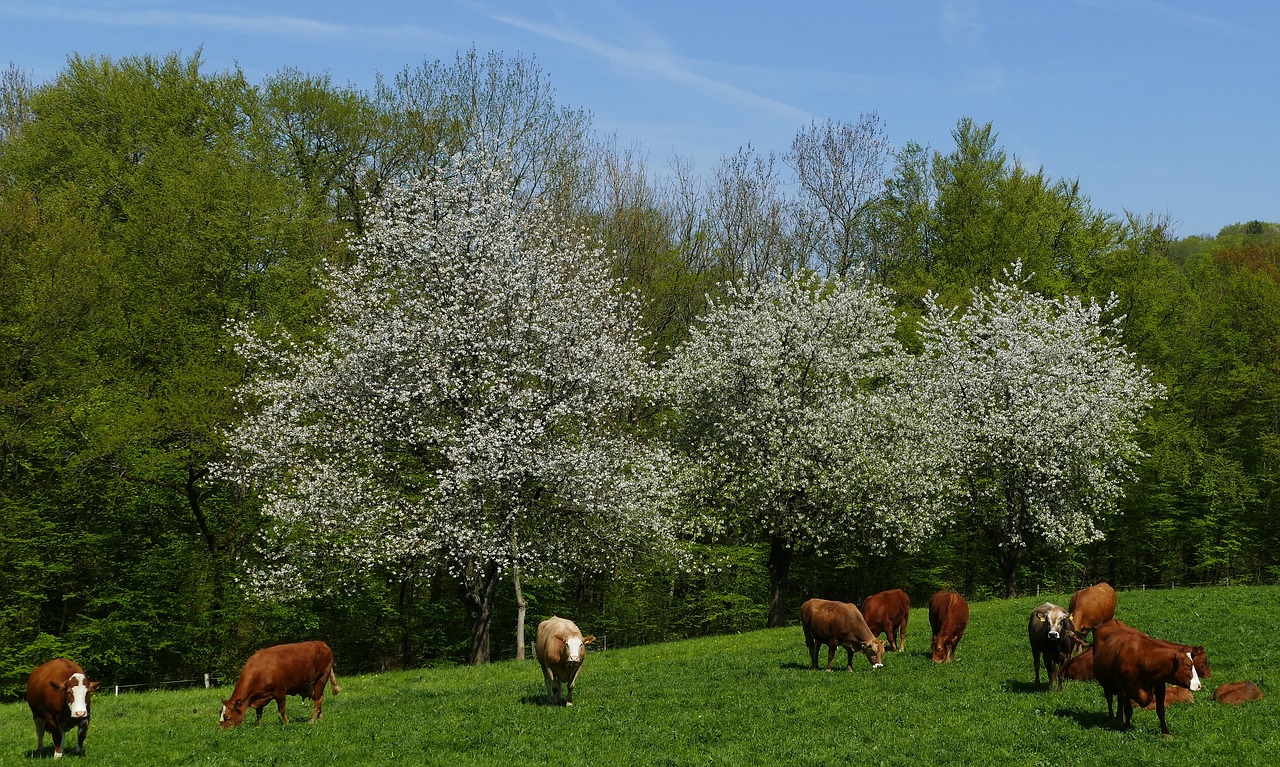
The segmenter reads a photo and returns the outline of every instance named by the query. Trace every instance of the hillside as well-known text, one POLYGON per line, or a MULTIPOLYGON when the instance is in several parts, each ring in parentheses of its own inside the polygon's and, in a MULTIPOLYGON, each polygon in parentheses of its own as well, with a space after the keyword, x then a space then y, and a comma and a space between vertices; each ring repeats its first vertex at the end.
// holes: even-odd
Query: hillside
MULTIPOLYGON (((326 698, 324 721, 309 726, 301 699, 288 699, 294 721, 282 728, 271 706, 261 726, 221 732, 217 727, 219 700, 229 688, 96 696, 86 751, 94 763, 128 765, 219 764, 357 765, 372 764, 645 764, 1196 764, 1273 764, 1277 744, 1274 669, 1280 658, 1275 616, 1280 610, 1280 586, 1121 592, 1117 617, 1157 636, 1207 645, 1214 674, 1193 704, 1169 707, 1170 739, 1160 738, 1155 712, 1136 711, 1134 731, 1120 732, 1107 727, 1105 700, 1094 683, 1069 683, 1061 694, 1033 685, 1025 622, 1038 597, 973 603, 971 624, 952 665, 935 666, 927 660, 928 620, 922 606, 912 609, 906 653, 888 655, 884 669, 874 672, 860 655, 851 674, 811 672, 799 626, 590 654, 571 710, 542 706, 544 691, 536 661, 341 677, 342 695, 326 698), (1214 704, 1210 693, 1218 684, 1243 679, 1257 680, 1269 699, 1237 708, 1214 704)), ((0 706, 0 762, 13 763, 34 748, 34 732, 25 703, 0 706)), ((1065 605, 1066 595, 1048 597, 1065 605)))

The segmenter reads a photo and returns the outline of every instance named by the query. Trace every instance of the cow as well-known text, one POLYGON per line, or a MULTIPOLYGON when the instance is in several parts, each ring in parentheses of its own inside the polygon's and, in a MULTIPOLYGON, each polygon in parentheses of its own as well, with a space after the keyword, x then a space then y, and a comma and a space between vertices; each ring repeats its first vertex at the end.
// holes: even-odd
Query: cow
POLYGON ((1221 685, 1214 691, 1213 697, 1217 702, 1230 705, 1239 705, 1251 700, 1263 700, 1263 693, 1253 681, 1245 680, 1221 685))
MULTIPOLYGON (((1196 646, 1186 645, 1162 639, 1152 638, 1157 642, 1171 647, 1178 651, 1190 654, 1195 668, 1199 677, 1205 679, 1212 677, 1212 671, 1207 656, 1207 650, 1202 646, 1196 646)), ((1120 628, 1136 632, 1138 630, 1120 621, 1120 628)))
POLYGON ((550 705, 560 705, 562 683, 567 686, 567 693, 564 698, 564 706, 573 706, 573 692, 585 655, 585 646, 595 641, 594 635, 584 637, 574 622, 568 619, 552 616, 538 625, 536 637, 535 653, 542 669, 550 705))
POLYGON ((825 671, 830 671, 838 647, 845 647, 848 659, 847 670, 852 672, 854 652, 860 652, 866 655, 873 669, 883 668, 885 644, 873 634, 856 605, 842 602, 813 598, 801 605, 801 619, 806 645, 809 651, 812 669, 818 669, 819 647, 824 644, 828 646, 828 657, 825 671))
POLYGON ((1064 678, 1082 681, 1092 681, 1096 679, 1093 667, 1093 646, 1086 646, 1082 652, 1067 659, 1059 668, 1058 672, 1060 680, 1064 678))
POLYGON ((1075 629, 1082 637, 1095 630, 1097 626, 1113 619, 1117 603, 1115 590, 1106 581, 1080 589, 1073 595, 1069 603, 1068 610, 1075 629))
POLYGON ((1165 715, 1166 684, 1173 684, 1196 692, 1202 687, 1190 654, 1158 641, 1114 619, 1096 627, 1094 634, 1094 672, 1107 700, 1109 720, 1126 728, 1131 727, 1134 701, 1142 705, 1153 697, 1163 736, 1169 736, 1165 715), (1114 699, 1119 696, 1119 713, 1115 712, 1114 699))
POLYGON ((910 603, 908 594, 903 589, 894 589, 874 594, 866 598, 861 607, 861 613, 873 635, 878 637, 881 633, 885 634, 889 648, 897 652, 904 652, 907 624, 909 615, 910 603))
POLYGON ((936 663, 953 661, 956 647, 963 636, 969 620, 969 607, 967 601, 958 593, 951 591, 939 591, 931 597, 929 605, 929 618, 933 637, 932 642, 931 660, 936 663))
MULTIPOLYGON (((1165 694, 1165 706, 1175 703, 1190 703, 1194 702, 1194 697, 1191 691, 1183 687, 1172 685, 1166 685, 1165 694)), ((1154 695, 1147 696, 1146 693, 1133 701, 1134 704, 1146 710, 1154 710, 1156 704, 1154 695)))
POLYGON ((276 703, 282 724, 287 724, 286 697, 292 693, 313 701, 313 711, 310 721, 314 722, 322 718, 322 705, 325 685, 329 682, 334 695, 341 693, 336 678, 333 653, 327 644, 320 640, 266 647, 252 654, 246 662, 230 698, 222 701, 223 706, 220 718, 220 728, 227 728, 241 725, 248 708, 256 710, 256 723, 261 724, 263 708, 274 699, 276 703))
POLYGON ((84 746, 90 718, 91 693, 99 689, 100 681, 89 681, 81 666, 65 658, 56 658, 45 663, 33 670, 29 677, 27 687, 27 701, 33 717, 37 736, 37 756, 42 755, 44 734, 47 728, 52 736, 55 759, 63 756, 64 736, 74 727, 78 730, 77 744, 74 753, 84 754, 84 746))
POLYGON ((1030 616, 1028 626, 1028 636, 1032 654, 1036 685, 1040 680, 1040 664, 1043 659, 1050 689, 1056 677, 1059 691, 1063 689, 1063 681, 1059 672, 1062 665, 1070 656, 1075 646, 1074 629, 1069 614, 1061 607, 1048 601, 1034 608, 1030 616))

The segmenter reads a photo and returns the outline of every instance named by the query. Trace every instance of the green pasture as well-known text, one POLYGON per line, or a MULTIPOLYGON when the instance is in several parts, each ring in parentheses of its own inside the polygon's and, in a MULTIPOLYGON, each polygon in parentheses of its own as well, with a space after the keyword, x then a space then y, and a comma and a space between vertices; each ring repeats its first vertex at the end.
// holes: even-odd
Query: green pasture
MULTIPOLYGON (((340 675, 341 695, 326 697, 324 720, 309 725, 309 703, 290 697, 291 724, 282 727, 271 705, 261 724, 222 732, 217 726, 220 702, 230 688, 96 695, 85 761, 107 765, 370 765, 403 764, 494 765, 917 765, 1271 765, 1280 760, 1274 667, 1280 662, 1280 586, 1120 592, 1117 617, 1154 635, 1207 646, 1214 675, 1193 704, 1169 707, 1170 739, 1161 738, 1155 712, 1136 711, 1133 731, 1115 731, 1107 725, 1105 701, 1097 684, 1070 682, 1062 693, 1034 685, 1025 625, 1031 609, 1046 596, 973 603, 971 623, 953 664, 935 666, 928 659, 929 625, 922 605, 912 608, 906 652, 887 655, 884 668, 874 672, 860 655, 852 672, 811 672, 799 626, 594 653, 588 656, 571 709, 548 707, 536 660, 352 677, 340 675), (1258 681, 1268 699, 1235 708, 1216 704, 1210 694, 1218 684, 1243 679, 1258 681)), ((31 763, 35 733, 25 702, 0 705, 0 764, 31 763)), ((1065 606, 1066 595, 1047 595, 1065 606)))

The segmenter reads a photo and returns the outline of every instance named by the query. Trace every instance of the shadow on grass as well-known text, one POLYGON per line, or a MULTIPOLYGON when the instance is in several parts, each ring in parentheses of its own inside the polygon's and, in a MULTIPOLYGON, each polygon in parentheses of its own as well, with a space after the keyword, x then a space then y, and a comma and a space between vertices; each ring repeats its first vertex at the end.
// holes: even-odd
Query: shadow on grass
POLYGON ((1105 711, 1059 708, 1053 713, 1059 717, 1074 719, 1081 728, 1088 729, 1111 729, 1112 725, 1105 711))
POLYGON ((1008 691, 1017 694, 1029 694, 1051 692, 1057 692, 1056 685, 1052 687, 1047 686, 1044 682, 1038 683, 1031 681, 1016 679, 1007 679, 1004 684, 1004 688, 1008 691))

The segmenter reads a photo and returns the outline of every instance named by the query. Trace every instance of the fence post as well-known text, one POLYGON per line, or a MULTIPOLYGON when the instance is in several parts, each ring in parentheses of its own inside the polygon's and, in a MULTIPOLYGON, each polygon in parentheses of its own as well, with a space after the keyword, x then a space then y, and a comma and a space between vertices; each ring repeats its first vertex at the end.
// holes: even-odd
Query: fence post
POLYGON ((204 677, 204 687, 206 690, 211 688, 210 679, 210 674, 205 672, 204 677))
POLYGON ((119 693, 119 686, 117 683, 114 688, 114 693, 115 697, 118 697, 119 693))

